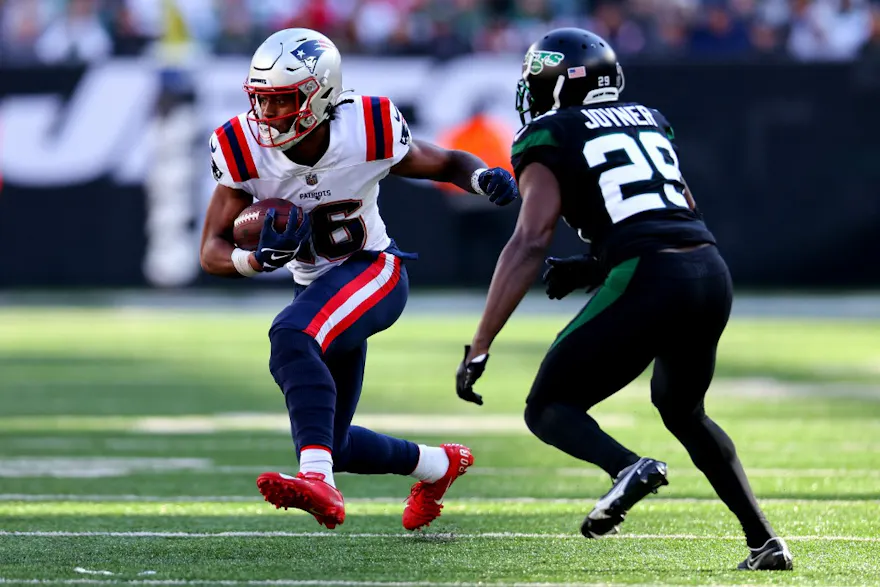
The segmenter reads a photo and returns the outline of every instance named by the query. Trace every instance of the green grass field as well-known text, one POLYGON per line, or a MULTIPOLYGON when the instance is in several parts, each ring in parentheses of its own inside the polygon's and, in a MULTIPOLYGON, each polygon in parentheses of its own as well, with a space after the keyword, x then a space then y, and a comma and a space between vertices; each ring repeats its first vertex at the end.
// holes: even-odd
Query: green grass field
POLYGON ((451 490, 442 516, 425 533, 406 533, 399 521, 412 478, 342 475, 336 479, 347 500, 347 522, 331 532, 303 513, 279 511, 262 501, 253 481, 264 470, 297 471, 283 399, 269 374, 267 327, 275 312, 37 309, 0 309, 0 584, 301 585, 399 586, 613 584, 674 585, 880 585, 880 321, 733 320, 721 344, 717 379, 707 399, 707 411, 734 439, 753 486, 770 520, 789 541, 797 569, 789 574, 743 573, 732 570, 747 552, 737 523, 662 424, 649 400, 646 375, 592 412, 602 425, 637 452, 668 461, 671 484, 633 509, 618 536, 590 542, 579 535, 580 521, 611 482, 601 471, 550 448, 529 434, 522 422, 523 401, 542 355, 567 316, 516 315, 493 348, 492 360, 478 388, 487 402, 481 409, 454 396, 453 375, 478 316, 406 314, 394 328, 371 339, 365 388, 356 422, 424 443, 463 442, 472 447, 477 463, 451 490))

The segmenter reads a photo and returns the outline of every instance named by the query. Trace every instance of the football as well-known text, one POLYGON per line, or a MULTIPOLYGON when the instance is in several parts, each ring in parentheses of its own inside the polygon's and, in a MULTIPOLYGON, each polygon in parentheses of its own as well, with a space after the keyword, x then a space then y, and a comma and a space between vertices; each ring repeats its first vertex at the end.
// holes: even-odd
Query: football
POLYGON ((275 208, 276 212, 274 227, 276 231, 283 232, 286 228, 291 210, 295 208, 297 216, 297 226, 302 222, 302 209, 295 206, 289 201, 278 198, 272 198, 255 202, 243 210, 235 220, 233 226, 233 238, 235 245, 239 248, 251 251, 256 250, 259 243, 260 235, 268 209, 275 208))

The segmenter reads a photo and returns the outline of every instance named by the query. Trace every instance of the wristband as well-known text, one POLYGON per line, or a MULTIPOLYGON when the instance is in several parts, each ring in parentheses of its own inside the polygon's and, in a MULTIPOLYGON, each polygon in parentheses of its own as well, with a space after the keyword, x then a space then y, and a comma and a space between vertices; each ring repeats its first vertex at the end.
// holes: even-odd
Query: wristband
POLYGON ((258 274, 260 272, 253 268, 249 262, 250 251, 244 250, 236 247, 231 254, 231 259, 235 268, 238 272, 240 274, 246 277, 252 277, 258 274))
POLYGON ((479 178, 483 173, 487 171, 487 168, 478 168, 472 173, 471 178, 471 186, 475 193, 486 196, 487 194, 481 188, 479 184, 479 178))

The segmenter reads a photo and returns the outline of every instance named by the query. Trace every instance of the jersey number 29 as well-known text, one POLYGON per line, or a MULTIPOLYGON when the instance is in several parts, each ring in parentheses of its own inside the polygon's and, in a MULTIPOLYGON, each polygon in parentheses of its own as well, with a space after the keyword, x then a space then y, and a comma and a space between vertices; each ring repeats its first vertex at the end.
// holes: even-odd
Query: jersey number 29
POLYGON ((599 186, 605 202, 605 206, 613 223, 617 223, 629 217, 644 211, 672 207, 689 207, 684 195, 675 186, 683 184, 676 153, 668 139, 658 132, 646 131, 638 133, 638 141, 629 135, 621 133, 600 136, 585 143, 583 153, 587 163, 592 169, 607 162, 607 154, 616 151, 624 151, 631 163, 612 168, 602 173, 599 178, 599 186), (624 198, 621 186, 632 183, 648 181, 654 178, 657 171, 666 179, 663 185, 665 199, 657 192, 641 193, 624 198), (673 162, 667 162, 664 151, 673 162))

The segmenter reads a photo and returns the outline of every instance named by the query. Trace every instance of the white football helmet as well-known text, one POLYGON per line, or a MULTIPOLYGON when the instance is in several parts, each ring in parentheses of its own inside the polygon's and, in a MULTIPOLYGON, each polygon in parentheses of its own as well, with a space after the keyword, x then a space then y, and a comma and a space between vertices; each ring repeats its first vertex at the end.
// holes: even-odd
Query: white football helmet
POLYGON ((251 110, 247 117, 252 134, 261 146, 286 150, 301 140, 329 116, 342 90, 341 55, 330 39, 318 32, 303 28, 291 28, 276 32, 266 39, 256 51, 252 59, 249 75, 244 87, 251 101, 251 110), (280 97, 293 100, 294 111, 287 115, 270 117, 264 116, 261 103, 271 97, 280 97))

